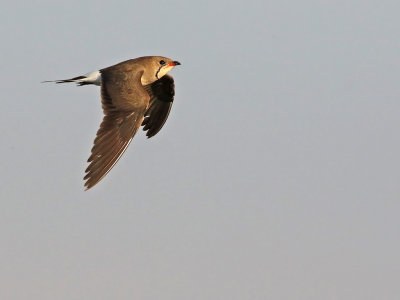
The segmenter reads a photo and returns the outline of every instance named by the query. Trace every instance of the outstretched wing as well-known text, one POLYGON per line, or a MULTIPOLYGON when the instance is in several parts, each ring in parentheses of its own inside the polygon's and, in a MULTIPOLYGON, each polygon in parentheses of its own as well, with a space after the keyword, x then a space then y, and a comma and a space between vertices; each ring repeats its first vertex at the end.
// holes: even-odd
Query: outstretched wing
POLYGON ((101 94, 104 117, 96 136, 92 150, 88 162, 90 163, 85 172, 86 176, 84 177, 86 189, 89 189, 99 182, 111 169, 123 154, 142 123, 146 111, 149 105, 150 97, 141 84, 141 77, 144 71, 138 72, 122 70, 116 70, 111 68, 101 70, 102 76, 101 94))
POLYGON ((144 87, 147 92, 150 96, 150 104, 145 114, 145 118, 142 123, 144 127, 143 130, 148 132, 146 134, 148 138, 152 137, 160 131, 167 119, 174 99, 174 82, 173 77, 168 75, 164 75, 163 77, 156 81, 144 87))

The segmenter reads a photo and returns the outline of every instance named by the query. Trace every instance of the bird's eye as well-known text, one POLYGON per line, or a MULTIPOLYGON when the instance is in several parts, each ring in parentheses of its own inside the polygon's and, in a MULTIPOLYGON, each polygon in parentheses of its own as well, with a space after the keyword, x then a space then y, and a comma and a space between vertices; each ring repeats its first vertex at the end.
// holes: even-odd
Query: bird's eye
POLYGON ((160 62, 160 65, 165 65, 166 62, 164 60, 160 60, 159 64, 160 62))

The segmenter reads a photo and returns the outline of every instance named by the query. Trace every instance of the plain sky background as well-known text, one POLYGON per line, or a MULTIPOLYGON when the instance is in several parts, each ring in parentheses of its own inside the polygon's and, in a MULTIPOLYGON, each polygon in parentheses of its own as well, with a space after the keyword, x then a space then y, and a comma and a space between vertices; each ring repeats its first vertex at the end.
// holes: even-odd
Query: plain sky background
POLYGON ((95 299, 194 300, 294 299, 309 300, 400 299, 400 135, 400 25, 398 0, 284 1, 33 1, 2 1, 0 16, 1 47, 0 184, 0 299, 79 300, 95 299), (170 74, 175 77, 176 97, 169 119, 161 131, 148 141, 141 131, 113 170, 92 190, 84 192, 82 179, 94 138, 102 117, 98 87, 77 87, 70 85, 40 84, 42 80, 68 78, 143 55, 163 55, 182 62, 170 74))

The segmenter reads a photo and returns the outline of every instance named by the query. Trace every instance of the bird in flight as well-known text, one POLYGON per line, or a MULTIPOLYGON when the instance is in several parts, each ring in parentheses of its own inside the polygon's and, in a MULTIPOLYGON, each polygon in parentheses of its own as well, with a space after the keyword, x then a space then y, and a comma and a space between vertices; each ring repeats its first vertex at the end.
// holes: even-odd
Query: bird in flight
POLYGON ((101 90, 101 99, 104 116, 97 133, 88 161, 89 165, 85 171, 85 186, 87 190, 97 184, 113 167, 125 151, 138 130, 142 125, 148 139, 158 133, 163 126, 169 114, 174 98, 174 79, 166 74, 181 63, 165 57, 157 56, 147 56, 128 60, 109 67, 70 79, 46 81, 44 82, 67 83, 73 82, 79 86, 88 85, 99 85, 101 90))

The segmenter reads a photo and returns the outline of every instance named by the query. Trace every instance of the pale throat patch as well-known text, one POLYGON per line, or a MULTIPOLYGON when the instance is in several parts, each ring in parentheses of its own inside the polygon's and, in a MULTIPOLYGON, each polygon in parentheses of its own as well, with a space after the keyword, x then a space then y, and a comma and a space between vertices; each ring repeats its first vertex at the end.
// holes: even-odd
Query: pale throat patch
POLYGON ((145 78, 145 76, 143 76, 141 77, 141 81, 142 85, 147 85, 152 83, 159 79, 169 72, 174 66, 167 66, 160 69, 157 74, 152 73, 154 74, 149 78, 145 78))
POLYGON ((174 66, 167 66, 162 68, 161 68, 157 75, 158 79, 159 79, 169 72, 174 66))

